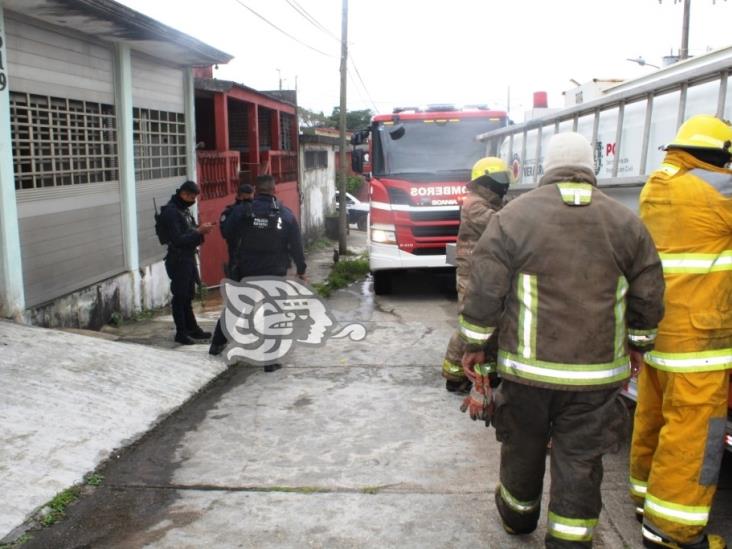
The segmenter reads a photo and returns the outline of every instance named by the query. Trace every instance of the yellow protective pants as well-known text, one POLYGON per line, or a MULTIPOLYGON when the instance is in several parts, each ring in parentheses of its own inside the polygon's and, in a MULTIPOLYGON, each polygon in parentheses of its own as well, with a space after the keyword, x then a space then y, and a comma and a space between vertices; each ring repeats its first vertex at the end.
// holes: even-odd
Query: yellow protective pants
POLYGON ((729 384, 729 371, 674 373, 659 370, 646 364, 640 373, 630 460, 631 495, 638 506, 644 508, 644 522, 677 543, 692 543, 699 540, 707 523, 712 502, 716 489, 723 452, 729 384))

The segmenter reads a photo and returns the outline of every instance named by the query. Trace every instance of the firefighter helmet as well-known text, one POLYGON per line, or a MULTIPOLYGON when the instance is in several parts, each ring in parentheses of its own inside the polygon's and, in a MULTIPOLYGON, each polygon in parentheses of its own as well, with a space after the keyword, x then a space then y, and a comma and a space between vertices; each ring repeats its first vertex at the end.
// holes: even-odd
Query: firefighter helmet
POLYGON ((695 115, 684 122, 679 129, 676 136, 672 142, 668 144, 667 148, 719 150, 732 154, 732 125, 727 121, 711 115, 695 115))
POLYGON ((482 177, 486 176, 499 184, 507 186, 513 182, 512 173, 507 164, 502 159, 495 157, 484 157, 476 162, 472 169, 471 176, 471 180, 474 181, 482 177))

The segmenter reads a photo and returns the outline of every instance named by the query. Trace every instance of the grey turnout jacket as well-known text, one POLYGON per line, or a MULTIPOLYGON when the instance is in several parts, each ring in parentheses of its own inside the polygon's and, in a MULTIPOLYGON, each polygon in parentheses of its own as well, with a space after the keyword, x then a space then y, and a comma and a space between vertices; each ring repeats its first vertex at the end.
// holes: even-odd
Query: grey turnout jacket
POLYGON ((465 290, 470 272, 470 259, 474 248, 486 227, 490 216, 501 208, 502 198, 488 188, 470 181, 467 185, 468 190, 461 208, 461 217, 456 246, 456 259, 457 291, 462 294, 465 290))
POLYGON ((592 171, 572 167, 551 169, 542 178, 537 188, 514 200, 490 218, 487 228, 473 251, 470 280, 459 320, 461 334, 472 350, 478 350, 498 328, 498 371, 504 377, 523 384, 559 389, 586 390, 619 387, 629 376, 628 344, 641 351, 652 348, 657 326, 663 315, 664 283, 661 262, 649 233, 634 213, 599 190, 592 171))

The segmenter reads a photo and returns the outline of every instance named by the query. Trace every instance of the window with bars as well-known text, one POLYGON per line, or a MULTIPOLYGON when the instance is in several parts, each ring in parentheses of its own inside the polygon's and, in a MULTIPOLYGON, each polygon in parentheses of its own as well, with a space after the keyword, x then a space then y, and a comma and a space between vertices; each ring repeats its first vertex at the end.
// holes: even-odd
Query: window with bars
POLYGON ((305 169, 309 170, 327 168, 328 166, 328 151, 315 150, 313 151, 305 151, 305 169))
POLYGON ((289 151, 293 150, 292 135, 293 133, 294 117, 287 113, 280 113, 280 142, 281 150, 289 151))
POLYGON ((13 164, 16 190, 43 188, 119 180, 116 121, 114 106, 102 103, 14 92, 10 92, 10 114, 12 141, 13 164))
POLYGON ((133 133, 135 174, 137 180, 158 179, 177 176, 185 176, 187 172, 186 161, 186 148, 185 119, 184 114, 180 113, 141 108, 134 107, 133 112, 133 133))

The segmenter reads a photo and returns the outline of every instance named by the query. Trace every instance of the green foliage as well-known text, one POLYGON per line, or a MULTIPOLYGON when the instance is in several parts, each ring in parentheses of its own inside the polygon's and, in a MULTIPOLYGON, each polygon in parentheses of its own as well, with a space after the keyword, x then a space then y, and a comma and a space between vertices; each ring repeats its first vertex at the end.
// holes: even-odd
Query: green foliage
MULTIPOLYGON (((346 116, 346 127, 347 131, 352 131, 367 128, 370 124, 373 113, 370 109, 365 109, 363 110, 347 111, 346 116)), ((332 113, 328 118, 329 124, 335 128, 340 128, 340 107, 334 107, 332 113)))
POLYGON ((78 499, 79 495, 79 491, 77 487, 72 487, 57 494, 47 505, 50 509, 49 513, 42 518, 41 523, 45 526, 50 526, 54 524, 64 517, 66 508, 72 503, 78 499))
POLYGON ((306 253, 311 253, 325 250, 334 246, 335 242, 332 240, 325 237, 320 237, 309 244, 306 249, 306 253))
POLYGON ((354 282, 364 277, 369 271, 369 263, 366 257, 360 256, 354 259, 349 259, 341 256, 341 260, 334 264, 332 269, 328 277, 324 283, 314 284, 312 285, 322 297, 330 297, 333 291, 345 287, 354 282))
POLYGON ((361 176, 349 175, 346 182, 346 191, 354 196, 358 196, 359 193, 364 181, 361 176))
POLYGON ((303 107, 298 107, 298 115, 301 127, 309 128, 320 127, 328 127, 330 122, 328 117, 321 111, 317 112, 309 110, 303 107))
POLYGON ((108 322, 109 324, 115 327, 120 327, 123 323, 123 317, 121 313, 116 311, 110 315, 110 318, 108 322))
POLYGON ((104 478, 104 476, 96 473, 92 473, 85 478, 85 483, 90 486, 94 486, 95 487, 101 485, 102 482, 104 478))
POLYGON ((25 533, 20 536, 14 541, 10 543, 0 543, 0 549, 15 549, 20 547, 24 544, 30 541, 32 537, 29 533, 25 533))

